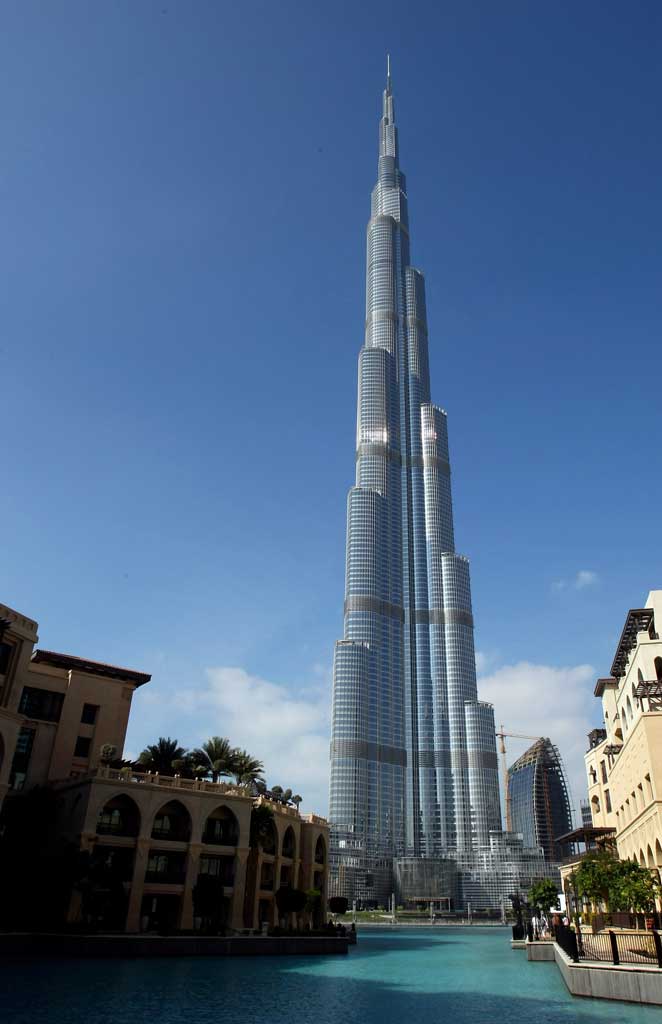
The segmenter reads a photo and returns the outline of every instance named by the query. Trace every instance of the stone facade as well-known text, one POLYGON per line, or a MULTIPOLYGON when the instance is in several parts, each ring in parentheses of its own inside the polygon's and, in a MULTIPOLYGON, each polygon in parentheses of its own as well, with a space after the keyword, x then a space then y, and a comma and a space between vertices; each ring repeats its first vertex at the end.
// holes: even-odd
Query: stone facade
MULTIPOLYGON (((57 793, 57 823, 50 841, 58 848, 77 849, 90 855, 90 864, 120 887, 112 911, 113 927, 129 932, 194 929, 193 891, 200 875, 212 875, 222 887, 223 926, 235 931, 296 922, 279 921, 274 895, 282 884, 305 890, 318 889, 321 895, 318 916, 324 921, 326 912, 329 836, 327 821, 314 815, 302 816, 295 808, 253 796, 248 787, 110 768, 99 762, 101 747, 110 743, 122 755, 133 692, 152 677, 148 674, 36 648, 38 623, 0 603, 0 798, 47 784, 57 793), (271 825, 261 844, 250 845, 251 812, 255 803, 267 803, 272 812, 271 825)), ((75 889, 67 914, 71 923, 82 921, 88 912, 81 889, 75 889)))
MULTIPOLYGON (((113 863, 122 873, 127 902, 123 925, 127 932, 147 931, 167 926, 169 930, 194 928, 193 890, 200 874, 210 874, 222 880, 226 927, 236 931, 280 924, 274 894, 285 883, 304 890, 319 889, 322 897, 321 914, 326 911, 328 828, 326 821, 313 815, 302 816, 293 808, 261 799, 272 811, 273 834, 263 847, 250 848, 250 820, 254 800, 245 787, 101 767, 95 775, 59 784, 59 838, 76 844, 98 861, 113 863)), ((68 913, 71 923, 81 919, 80 896, 75 894, 68 913)))
POLYGON ((133 694, 136 688, 151 680, 149 674, 37 648, 37 622, 0 603, 0 803, 10 789, 17 791, 86 774, 98 764, 100 748, 107 743, 114 746, 119 754, 123 749, 133 694))
POLYGON ((589 736, 590 748, 585 756, 592 821, 595 827, 613 827, 619 857, 633 859, 648 867, 662 871, 662 643, 657 632, 662 624, 662 590, 650 592, 644 609, 630 609, 614 660, 611 677, 598 679, 594 693, 602 700, 603 728, 595 731, 589 736))

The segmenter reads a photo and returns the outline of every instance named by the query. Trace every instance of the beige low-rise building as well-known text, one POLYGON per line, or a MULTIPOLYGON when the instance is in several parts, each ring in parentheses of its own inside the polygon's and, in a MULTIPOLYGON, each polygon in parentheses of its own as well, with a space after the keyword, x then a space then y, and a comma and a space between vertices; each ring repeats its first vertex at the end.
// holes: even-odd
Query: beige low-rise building
POLYGON ((628 612, 613 662, 610 676, 597 681, 594 694, 602 700, 603 726, 589 734, 589 750, 585 756, 592 821, 595 827, 614 829, 618 854, 621 859, 635 859, 642 865, 662 871, 662 644, 658 632, 662 622, 662 589, 650 592, 645 606, 628 612))
MULTIPOLYGON (((222 884, 224 922, 231 930, 256 929, 281 923, 274 893, 284 884, 304 890, 317 889, 321 893, 320 917, 326 909, 328 828, 326 820, 313 815, 303 816, 294 808, 260 798, 272 811, 271 827, 259 846, 250 844, 251 811, 256 802, 245 786, 99 767, 95 774, 57 785, 60 839, 73 843, 91 855, 92 875, 96 866, 110 867, 123 884, 125 904, 112 907, 112 923, 128 932, 148 931, 156 928, 191 929, 195 926, 193 891, 200 875, 211 875, 222 884)), ((74 894, 69 910, 69 920, 74 923, 83 916, 80 894, 74 894)))
POLYGON ((324 921, 326 910, 329 834, 327 821, 314 815, 301 815, 294 807, 253 795, 247 787, 109 767, 100 754, 103 747, 110 744, 120 757, 123 749, 133 692, 152 678, 149 674, 37 648, 37 622, 0 604, 0 801, 46 784, 56 795, 57 823, 49 840, 56 849, 78 850, 89 855, 87 876, 73 891, 67 914, 71 924, 95 916, 96 924, 131 932, 160 929, 192 929, 195 925, 193 892, 200 876, 213 876, 222 895, 223 924, 236 931, 281 923, 274 896, 280 886, 320 892, 318 917, 324 921), (251 842, 251 812, 255 805, 266 804, 273 814, 259 842, 251 842))
POLYGON ((83 775, 98 765, 102 746, 111 745, 119 752, 123 750, 133 694, 137 688, 152 679, 149 674, 38 648, 37 622, 0 603, 0 804, 7 792, 83 775))

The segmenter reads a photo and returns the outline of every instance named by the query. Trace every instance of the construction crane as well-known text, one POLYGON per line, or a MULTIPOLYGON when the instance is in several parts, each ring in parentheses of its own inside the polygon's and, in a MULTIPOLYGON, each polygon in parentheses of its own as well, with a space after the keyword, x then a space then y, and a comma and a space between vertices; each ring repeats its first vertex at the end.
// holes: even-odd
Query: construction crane
POLYGON ((504 731, 504 727, 501 723, 501 729, 494 734, 500 739, 499 750, 502 756, 504 783, 504 801, 506 816, 506 831, 511 832, 511 823, 510 802, 508 782, 508 772, 506 754, 505 737, 514 738, 519 738, 533 740, 538 740, 544 737, 513 733, 504 731))

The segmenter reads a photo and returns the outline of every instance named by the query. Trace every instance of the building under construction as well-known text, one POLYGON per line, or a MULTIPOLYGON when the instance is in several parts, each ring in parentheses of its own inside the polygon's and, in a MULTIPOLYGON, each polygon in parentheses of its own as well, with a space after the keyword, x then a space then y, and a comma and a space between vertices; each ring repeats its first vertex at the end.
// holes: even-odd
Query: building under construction
POLYGON ((558 750, 549 738, 539 738, 508 770, 508 806, 511 830, 522 834, 525 848, 542 848, 546 862, 557 863, 572 851, 559 844, 555 839, 572 831, 573 825, 569 791, 561 758, 558 750))

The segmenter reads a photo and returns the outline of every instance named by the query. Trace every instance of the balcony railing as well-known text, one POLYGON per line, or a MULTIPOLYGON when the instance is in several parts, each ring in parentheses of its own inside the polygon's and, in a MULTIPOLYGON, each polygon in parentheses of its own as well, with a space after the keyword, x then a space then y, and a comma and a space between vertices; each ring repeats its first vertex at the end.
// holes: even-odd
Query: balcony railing
POLYGON ((218 834, 211 832, 204 832, 202 838, 203 844, 212 845, 219 845, 233 847, 237 845, 238 839, 236 832, 228 835, 218 834))
POLYGON ((188 842, 190 838, 190 834, 188 829, 166 828, 158 828, 156 827, 152 829, 151 838, 156 839, 181 842, 188 842))
POLYGON ((128 823, 121 822, 117 823, 109 823, 98 823, 96 828, 97 834, 102 835, 122 836, 134 839, 137 834, 137 829, 128 823))
POLYGON ((173 869, 166 871, 147 871, 145 874, 145 883, 176 884, 184 884, 185 878, 185 873, 183 869, 173 869))

